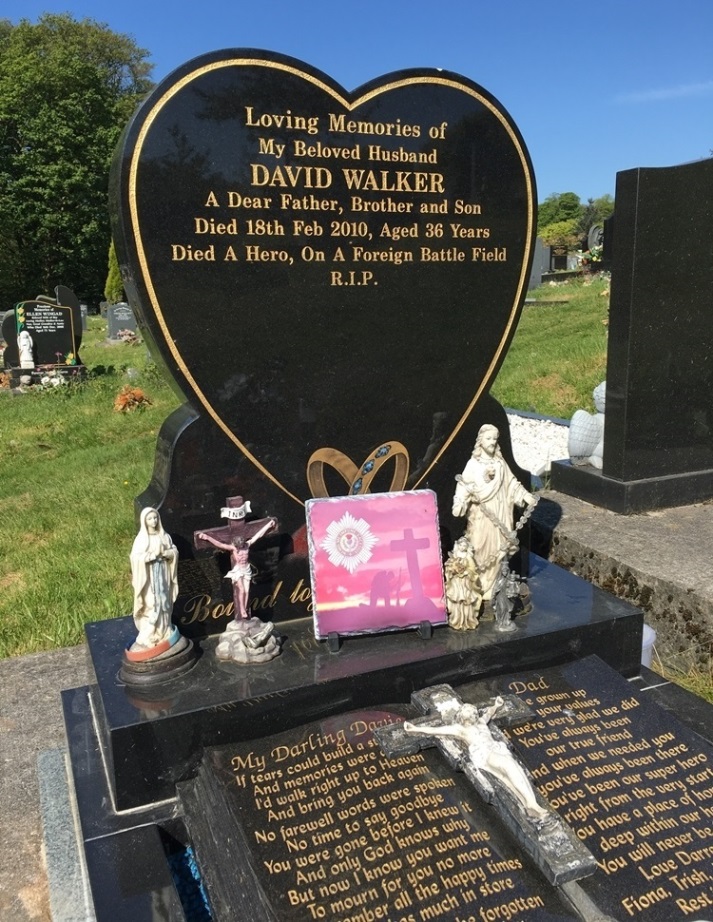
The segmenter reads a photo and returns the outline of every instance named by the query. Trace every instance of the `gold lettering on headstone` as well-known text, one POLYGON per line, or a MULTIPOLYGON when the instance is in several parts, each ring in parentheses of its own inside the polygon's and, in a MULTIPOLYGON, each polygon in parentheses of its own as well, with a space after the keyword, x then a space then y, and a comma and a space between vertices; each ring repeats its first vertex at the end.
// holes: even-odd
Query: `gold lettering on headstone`
POLYGON ((539 897, 522 897, 518 875, 523 866, 518 857, 504 857, 490 848, 490 833, 473 825, 474 807, 459 795, 453 775, 435 776, 421 754, 386 760, 372 736, 373 730, 402 718, 384 712, 375 716, 358 715, 333 731, 309 732, 300 740, 278 741, 268 750, 245 749, 231 759, 236 791, 250 802, 255 824, 249 833, 267 878, 274 878, 289 907, 302 907, 309 919, 352 918, 422 920, 452 918, 454 911, 465 922, 468 907, 479 906, 479 919, 523 918, 545 905, 539 897))
POLYGON ((531 772, 537 786, 597 857, 600 870, 613 879, 625 872, 626 880, 640 883, 619 899, 623 918, 634 918, 654 906, 665 905, 686 915, 707 907, 706 899, 713 899, 713 872, 695 865, 712 861, 713 845, 702 844, 713 836, 713 770, 707 765, 705 753, 695 753, 669 729, 649 738, 639 735, 631 715, 641 704, 632 696, 608 707, 582 689, 546 694, 547 684, 511 682, 538 714, 532 722, 507 731, 515 744, 531 755, 531 772), (545 758, 533 766, 537 752, 545 758))
POLYGON ((394 266, 468 264, 490 268, 509 259, 495 213, 486 218, 483 202, 452 196, 444 149, 449 129, 447 121, 434 124, 407 123, 398 118, 390 123, 352 118, 345 113, 329 113, 326 118, 289 109, 267 112, 254 105, 243 105, 242 123, 251 130, 247 185, 221 189, 210 187, 197 197, 196 206, 210 211, 193 216, 192 225, 178 230, 183 238, 170 243, 169 260, 183 263, 220 261, 229 264, 280 264, 287 267, 345 261, 352 267, 343 272, 328 270, 323 279, 330 286, 347 287, 379 285, 379 272, 359 267, 365 263, 394 266), (211 238, 261 236, 263 243, 236 247, 232 242, 217 249, 211 238), (286 138, 285 132, 322 137, 310 141, 298 136, 286 138), (314 216, 330 214, 336 219, 325 225, 314 216), (403 245, 386 249, 376 245, 379 240, 403 245), (288 224, 279 219, 284 214, 296 216, 288 224), (399 139, 398 145, 384 144, 384 138, 399 139), (491 246, 472 246, 473 242, 492 241, 491 246), (349 248, 342 248, 343 239, 350 242, 349 248), (207 238, 208 246, 196 242, 207 238), (435 215, 443 221, 428 220, 435 215), (413 195, 425 198, 414 202, 413 195))

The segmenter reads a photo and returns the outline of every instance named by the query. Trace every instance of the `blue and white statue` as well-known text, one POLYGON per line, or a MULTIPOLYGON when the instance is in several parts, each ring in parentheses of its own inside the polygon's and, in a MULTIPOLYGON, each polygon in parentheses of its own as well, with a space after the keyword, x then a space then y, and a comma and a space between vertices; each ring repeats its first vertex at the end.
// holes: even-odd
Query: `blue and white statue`
POLYGON ((159 646, 169 648, 177 638, 178 632, 171 620, 173 605, 178 594, 178 552, 169 534, 164 530, 157 510, 148 506, 140 513, 140 529, 134 540, 130 557, 134 597, 133 616, 138 635, 129 652, 134 653, 153 651, 159 646))

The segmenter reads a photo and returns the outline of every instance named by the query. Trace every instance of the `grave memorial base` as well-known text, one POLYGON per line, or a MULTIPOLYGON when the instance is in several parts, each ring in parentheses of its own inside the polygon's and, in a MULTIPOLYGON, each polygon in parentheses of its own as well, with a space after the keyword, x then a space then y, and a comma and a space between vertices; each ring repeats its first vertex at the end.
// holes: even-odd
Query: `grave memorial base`
MULTIPOLYGON (((387 761, 373 736, 374 729, 417 716, 418 709, 403 703, 377 702, 263 736, 255 723, 242 740, 205 748, 193 778, 177 784, 177 796, 133 810, 114 811, 96 731, 95 689, 76 689, 63 694, 75 794, 97 921, 209 918, 192 914, 169 868, 187 847, 199 865, 213 920, 310 920, 314 918, 497 919, 507 912, 519 919, 634 918, 647 922, 704 917, 711 896, 710 851, 713 792, 710 769, 713 708, 642 668, 642 676, 628 682, 594 655, 552 667, 492 675, 458 686, 461 699, 479 706, 496 694, 515 696, 536 713, 530 722, 503 729, 538 789, 598 861, 592 874, 559 887, 550 884, 461 772, 454 772, 435 748, 387 761)), ((167 709, 167 700, 154 702, 156 714, 167 709)))
POLYGON ((713 493, 713 470, 703 470, 624 481, 607 476, 603 472, 592 467, 577 467, 566 461, 553 461, 551 468, 551 488, 620 514, 635 514, 653 510, 693 504, 709 500, 713 493))
MULTIPOLYGON (((496 99, 470 80, 437 69, 399 71, 350 92, 307 64, 276 54, 234 48, 190 61, 154 89, 128 125, 114 159, 110 194, 117 251, 130 302, 147 343, 189 401, 162 428, 152 483, 139 502, 158 506, 186 567, 178 579, 192 604, 174 606, 174 621, 194 637, 199 655, 190 673, 142 688, 121 682, 121 655, 134 630, 130 617, 89 624, 87 637, 96 683, 63 695, 77 818, 98 922, 189 920, 456 922, 632 917, 644 922, 682 918, 713 905, 703 840, 708 833, 710 745, 635 695, 624 678, 640 671, 642 612, 541 559, 521 554, 533 605, 506 635, 485 620, 474 633, 437 627, 430 639, 413 632, 347 637, 337 653, 315 639, 309 617, 303 503, 335 493, 384 492, 371 475, 388 455, 391 491, 433 489, 443 511, 451 507, 453 482, 483 423, 497 423, 510 461, 506 418, 488 392, 516 329, 532 265, 537 197, 530 159, 518 130, 496 99), (412 693, 446 683, 468 704, 502 695, 520 698, 536 718, 503 730, 543 796, 598 862, 588 878, 542 872, 494 807, 432 749, 385 760, 372 730, 413 716, 412 693), (214 636, 227 609, 196 604, 226 583, 211 555, 193 555, 193 532, 214 527, 216 505, 237 494, 251 500, 257 515, 277 518, 281 532, 265 542, 263 589, 276 577, 274 594, 257 600, 282 635, 281 656, 268 663, 243 667, 217 660, 214 636), (171 873, 195 862, 201 878, 171 873)), ((450 533, 457 524, 444 514, 440 525, 450 533)))
POLYGON ((198 842, 195 814, 186 805, 199 795, 189 791, 191 779, 201 777, 208 798, 213 782, 207 779, 205 755, 213 746, 246 746, 279 733, 294 734, 299 723, 341 721, 346 711, 380 708, 386 702, 405 705, 413 691, 443 681, 458 689, 477 678, 507 673, 518 663, 523 669, 541 669, 594 653, 625 675, 637 674, 641 648, 642 616, 638 610, 559 568, 531 554, 532 613, 517 618, 517 631, 507 635, 496 633, 494 622, 484 621, 477 631, 465 633, 438 627, 430 640, 411 632, 346 639, 337 655, 315 640, 309 618, 279 624, 284 640, 282 656, 268 665, 245 667, 219 663, 214 656, 215 637, 199 641, 199 659, 191 672, 177 680, 145 688, 131 688, 120 683, 121 651, 133 628, 130 617, 87 625, 88 648, 97 684, 63 693, 63 701, 79 822, 98 922, 149 919, 155 905, 170 907, 178 899, 164 857, 198 842))

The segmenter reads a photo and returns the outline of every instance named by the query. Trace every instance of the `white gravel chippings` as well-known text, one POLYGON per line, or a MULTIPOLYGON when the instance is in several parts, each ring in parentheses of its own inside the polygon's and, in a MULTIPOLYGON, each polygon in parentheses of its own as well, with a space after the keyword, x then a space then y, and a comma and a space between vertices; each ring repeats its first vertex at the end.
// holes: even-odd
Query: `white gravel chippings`
POLYGON ((519 466, 529 471, 536 477, 541 477, 549 472, 552 461, 569 458, 568 445, 569 428, 566 423, 546 418, 534 418, 508 412, 513 452, 515 459, 519 466))

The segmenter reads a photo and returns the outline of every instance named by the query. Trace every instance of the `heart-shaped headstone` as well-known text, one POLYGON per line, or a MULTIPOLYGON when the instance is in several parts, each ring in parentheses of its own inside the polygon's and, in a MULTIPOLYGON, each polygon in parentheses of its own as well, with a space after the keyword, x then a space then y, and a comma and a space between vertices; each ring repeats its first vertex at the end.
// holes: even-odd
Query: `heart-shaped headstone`
POLYGON ((310 457, 322 448, 334 449, 358 465, 375 449, 395 438, 404 445, 422 481, 493 376, 514 328, 527 280, 534 219, 534 186, 526 150, 511 120, 488 92, 464 79, 441 71, 411 71, 389 75, 351 94, 308 66, 274 55, 229 51, 194 60, 162 83, 139 111, 125 137, 120 165, 122 251, 148 332, 190 401, 209 416, 275 485, 301 501, 310 495, 306 473, 310 457))
POLYGON ((114 231, 127 293, 156 355, 160 355, 205 427, 207 419, 231 450, 232 458, 201 457, 201 444, 193 444, 188 508, 197 509, 206 490, 195 475, 200 465, 237 472, 232 491, 258 500, 263 512, 304 522, 303 502, 311 496, 430 486, 439 493, 439 469, 461 435, 474 442, 471 413, 495 375, 514 332, 527 287, 535 227, 535 187, 527 149, 509 116, 489 93, 468 80, 440 70, 413 70, 387 75, 351 93, 306 64, 270 53, 229 49, 191 61, 159 85, 134 116, 117 154, 113 173, 114 231))

